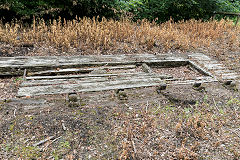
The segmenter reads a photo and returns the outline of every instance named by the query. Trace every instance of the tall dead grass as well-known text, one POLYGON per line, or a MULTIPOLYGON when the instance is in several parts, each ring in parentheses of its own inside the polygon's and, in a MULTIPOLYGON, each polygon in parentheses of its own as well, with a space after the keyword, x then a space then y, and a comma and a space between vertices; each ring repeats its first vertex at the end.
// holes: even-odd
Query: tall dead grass
POLYGON ((125 51, 129 51, 133 49, 141 48, 143 50, 150 51, 154 50, 157 51, 162 50, 166 51, 173 50, 181 50, 186 51, 198 49, 206 51, 215 51, 230 50, 234 51, 240 48, 240 44, 239 38, 240 32, 239 27, 234 27, 231 22, 225 20, 204 22, 195 20, 184 21, 177 23, 175 23, 171 20, 165 23, 159 25, 153 22, 149 22, 145 20, 134 22, 127 19, 123 19, 118 21, 112 20, 108 20, 104 18, 100 21, 96 20, 97 18, 89 19, 91 18, 77 18, 71 21, 67 21, 64 19, 59 18, 58 20, 54 20, 47 23, 43 20, 37 19, 39 20, 34 19, 31 27, 25 27, 20 23, 0 24, 0 41, 16 45, 20 45, 24 43, 33 43, 37 45, 45 44, 63 50, 68 50, 71 48, 76 48, 82 50, 88 49, 97 50, 105 50, 124 49, 125 51))

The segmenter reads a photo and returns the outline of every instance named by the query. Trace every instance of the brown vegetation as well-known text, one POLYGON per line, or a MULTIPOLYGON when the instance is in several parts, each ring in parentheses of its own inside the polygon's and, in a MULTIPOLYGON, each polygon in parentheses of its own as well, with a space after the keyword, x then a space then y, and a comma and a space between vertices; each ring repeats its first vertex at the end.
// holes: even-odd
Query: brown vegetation
POLYGON ((189 97, 190 92, 194 92, 189 85, 185 86, 170 86, 164 93, 173 96, 180 101, 172 102, 164 96, 157 93, 155 87, 136 89, 131 89, 124 91, 128 96, 128 100, 120 100, 114 91, 85 93, 80 94, 81 100, 81 106, 70 107, 66 105, 63 99, 64 95, 57 95, 53 97, 46 96, 41 98, 48 101, 50 105, 34 108, 28 108, 28 106, 20 105, 16 107, 11 100, 0 101, 0 115, 2 118, 0 125, 1 129, 0 146, 1 147, 0 154, 1 159, 112 159, 126 160, 155 159, 161 159, 166 160, 170 159, 183 160, 217 159, 221 160, 230 159, 240 159, 240 132, 239 128, 240 122, 240 104, 239 93, 230 91, 222 90, 223 86, 216 84, 212 84, 205 93, 198 93, 196 99, 191 96, 189 97), (189 99, 200 100, 193 104, 184 104, 181 100, 189 99), (49 137, 48 141, 38 146, 34 145, 49 137), (50 139, 51 135, 55 138, 50 139), (216 91, 212 88, 218 88, 216 91))
MULTIPOLYGON (((240 109, 239 91, 226 90, 220 85, 208 85, 207 92, 196 94, 192 86, 176 87, 169 88, 161 94, 157 93, 155 88, 144 88, 137 90, 133 89, 126 91, 131 100, 119 100, 114 91, 95 93, 85 93, 81 95, 83 102, 79 107, 68 107, 59 94, 55 98, 45 97, 52 106, 48 105, 41 108, 29 109, 21 105, 17 106, 11 105, 10 98, 15 95, 4 96, 8 98, 0 102, 1 135, 0 140, 0 158, 5 159, 86 159, 189 159, 240 159, 240 153, 240 117, 239 119, 240 109), (55 134, 55 139, 36 147, 32 145, 49 136, 55 134), (196 104, 183 104, 184 99, 195 100, 196 104), (171 102, 171 96, 177 100, 171 102), (198 98, 192 97, 193 93, 198 98), (170 95, 169 97, 163 95, 170 95)), ((200 51, 220 57, 222 54, 239 51, 240 47, 239 37, 240 33, 239 26, 235 28, 232 22, 223 20, 205 22, 193 20, 176 23, 169 21, 160 25, 146 21, 132 22, 126 19, 118 21, 103 19, 99 21, 87 18, 77 19, 70 21, 60 19, 48 22, 41 20, 34 20, 32 27, 24 27, 22 23, 0 24, 0 55, 5 52, 2 44, 16 47, 31 48, 51 47, 63 54, 62 51, 73 52, 77 54, 97 54, 130 53, 158 53, 170 51, 200 51)), ((9 93, 16 89, 22 79, 12 78, 5 88, 0 89, 3 94, 9 93)), ((237 59, 232 58, 228 65, 233 65, 239 73, 240 55, 237 59)), ((0 87, 5 85, 8 79, 1 79, 0 87)), ((45 54, 53 55, 45 50, 45 54)))
POLYGON ((119 21, 103 19, 100 21, 88 18, 76 18, 75 20, 69 21, 59 18, 60 19, 47 22, 39 19, 38 20, 34 19, 31 27, 25 27, 20 23, 15 23, 0 25, 0 41, 15 45, 30 44, 34 44, 40 46, 44 45, 49 46, 69 52, 72 49, 77 49, 78 51, 93 50, 101 53, 104 49, 105 51, 122 50, 129 53, 138 51, 138 50, 151 52, 156 52, 174 50, 189 51, 196 50, 212 52, 219 54, 225 51, 235 51, 240 49, 239 35, 240 31, 238 26, 235 28, 232 22, 224 20, 218 21, 212 21, 206 22, 194 20, 184 21, 177 23, 170 21, 159 25, 153 22, 152 23, 145 20, 134 22, 127 19, 123 19, 119 21))

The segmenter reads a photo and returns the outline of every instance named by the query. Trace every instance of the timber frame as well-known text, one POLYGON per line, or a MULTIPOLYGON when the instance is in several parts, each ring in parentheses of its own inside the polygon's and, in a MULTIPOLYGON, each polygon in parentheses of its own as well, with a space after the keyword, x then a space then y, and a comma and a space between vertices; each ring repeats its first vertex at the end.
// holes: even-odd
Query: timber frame
POLYGON ((83 92, 92 92, 97 91, 125 89, 146 87, 172 85, 182 85, 200 83, 225 82, 231 80, 239 79, 239 75, 235 72, 228 69, 222 64, 201 53, 193 53, 186 56, 169 54, 161 54, 155 55, 151 54, 131 55, 95 55, 87 56, 59 57, 55 56, 51 57, 0 57, 0 76, 23 76, 23 80, 18 91, 17 97, 24 97, 29 96, 31 97, 43 95, 64 94, 83 92), (191 79, 174 78, 171 74, 160 74, 152 71, 153 68, 169 68, 180 67, 183 66, 187 66, 199 73, 200 76, 194 77, 191 79))

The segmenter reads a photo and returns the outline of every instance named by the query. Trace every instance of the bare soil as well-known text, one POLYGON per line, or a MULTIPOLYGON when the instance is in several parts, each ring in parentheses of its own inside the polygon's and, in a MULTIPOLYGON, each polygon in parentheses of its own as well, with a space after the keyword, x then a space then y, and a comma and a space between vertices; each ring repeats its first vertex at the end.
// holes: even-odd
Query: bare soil
POLYGON ((16 77, 3 77, 5 78, 1 78, 0 81, 0 99, 10 99, 16 97, 16 95, 19 83, 20 83, 20 79, 16 77))
MULTIPOLYGON (((21 81, 20 77, 2 77, 0 80, 0 136, 0 159, 212 159, 216 160, 235 159, 240 159, 240 101, 239 86, 232 88, 226 88, 219 83, 203 84, 202 89, 198 90, 194 89, 191 85, 186 85, 168 86, 166 90, 157 92, 156 87, 151 87, 125 90, 120 93, 113 91, 82 93, 77 93, 80 98, 76 107, 70 107, 66 102, 66 95, 42 96, 31 98, 16 99, 16 92, 21 81), (123 94, 125 98, 123 100, 119 94, 123 94), (39 144, 42 140, 46 140, 46 142, 39 144)), ((15 47, 4 44, 0 44, 0 56, 13 56, 60 55, 59 51, 50 51, 50 49, 15 47)), ((214 59, 220 60, 233 69, 238 73, 240 56, 238 53, 232 53, 228 55, 217 56, 211 55, 214 59)), ((161 70, 161 73, 167 74, 168 73, 173 74, 178 73, 173 77, 189 79, 199 75, 187 67, 161 70)), ((74 52, 68 55, 76 55, 80 53, 74 52)), ((160 72, 158 68, 153 72, 160 72)))
POLYGON ((240 122, 239 116, 240 108, 239 94, 235 91, 227 90, 222 86, 217 83, 215 84, 205 84, 205 92, 200 92, 193 89, 191 85, 177 86, 169 86, 166 91, 158 94, 155 87, 124 90, 127 99, 121 100, 115 91, 84 93, 79 93, 81 99, 78 107, 69 107, 65 101, 65 95, 47 96, 35 97, 35 99, 41 101, 31 103, 34 99, 26 99, 29 103, 21 101, 11 100, 2 101, 0 113, 1 120, 1 152, 0 156, 4 159, 15 159, 19 158, 26 159, 32 158, 37 159, 134 159, 180 159, 184 158, 195 159, 238 159, 240 146, 240 132, 239 128, 240 122), (35 144, 51 136, 55 136, 50 140, 37 146, 35 144), (45 103, 40 103, 43 99, 45 103))
POLYGON ((165 75, 169 75, 173 76, 174 79, 186 80, 190 80, 195 78, 198 77, 205 76, 203 75, 194 69, 189 66, 179 66, 181 67, 167 68, 156 68, 158 67, 152 68, 153 72, 165 75))

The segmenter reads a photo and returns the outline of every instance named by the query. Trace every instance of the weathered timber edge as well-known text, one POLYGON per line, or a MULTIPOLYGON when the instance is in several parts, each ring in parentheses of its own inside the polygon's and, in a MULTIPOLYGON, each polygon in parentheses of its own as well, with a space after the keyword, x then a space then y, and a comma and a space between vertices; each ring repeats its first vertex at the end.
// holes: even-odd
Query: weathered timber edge
POLYGON ((18 92, 17 97, 34 96, 46 95, 63 94, 75 92, 91 92, 108 90, 121 89, 139 88, 142 87, 150 87, 157 86, 165 84, 170 85, 187 85, 196 83, 196 81, 202 83, 208 83, 215 82, 219 81, 215 79, 210 77, 202 78, 200 77, 196 80, 171 81, 171 79, 163 81, 161 78, 156 77, 145 77, 147 78, 143 78, 139 79, 140 78, 126 79, 122 80, 120 79, 113 81, 102 81, 90 82, 86 81, 79 84, 67 84, 55 85, 35 86, 30 84, 29 87, 26 83, 25 87, 21 87, 18 92))
POLYGON ((95 69, 100 70, 98 69, 102 70, 113 69, 111 70, 118 69, 131 69, 136 68, 136 65, 124 65, 122 66, 104 66, 96 68, 71 68, 54 70, 50 70, 42 71, 38 72, 28 73, 28 76, 50 75, 57 75, 73 73, 89 73, 95 70, 95 69))
POLYGON ((29 72, 36 72, 56 69, 59 68, 63 69, 70 68, 76 68, 96 66, 105 66, 128 65, 140 65, 144 63, 152 65, 157 65, 165 67, 184 65, 187 63, 187 60, 179 57, 175 57, 164 55, 155 55, 148 54, 144 55, 118 55, 86 56, 81 56, 65 57, 67 56, 55 57, 57 56, 49 57, 0 57, 0 76, 23 76, 25 68, 29 72))
POLYGON ((132 79, 126 80, 101 82, 93 83, 70 84, 56 85, 40 86, 26 87, 22 87, 19 89, 17 97, 32 96, 44 95, 61 94, 75 92, 85 92, 100 91, 118 89, 124 89, 133 88, 146 87, 160 85, 165 82, 163 82, 160 78, 149 78, 145 79, 132 79))
POLYGON ((195 69, 202 74, 207 76, 214 77, 211 73, 207 71, 192 61, 190 60, 187 62, 195 69))

